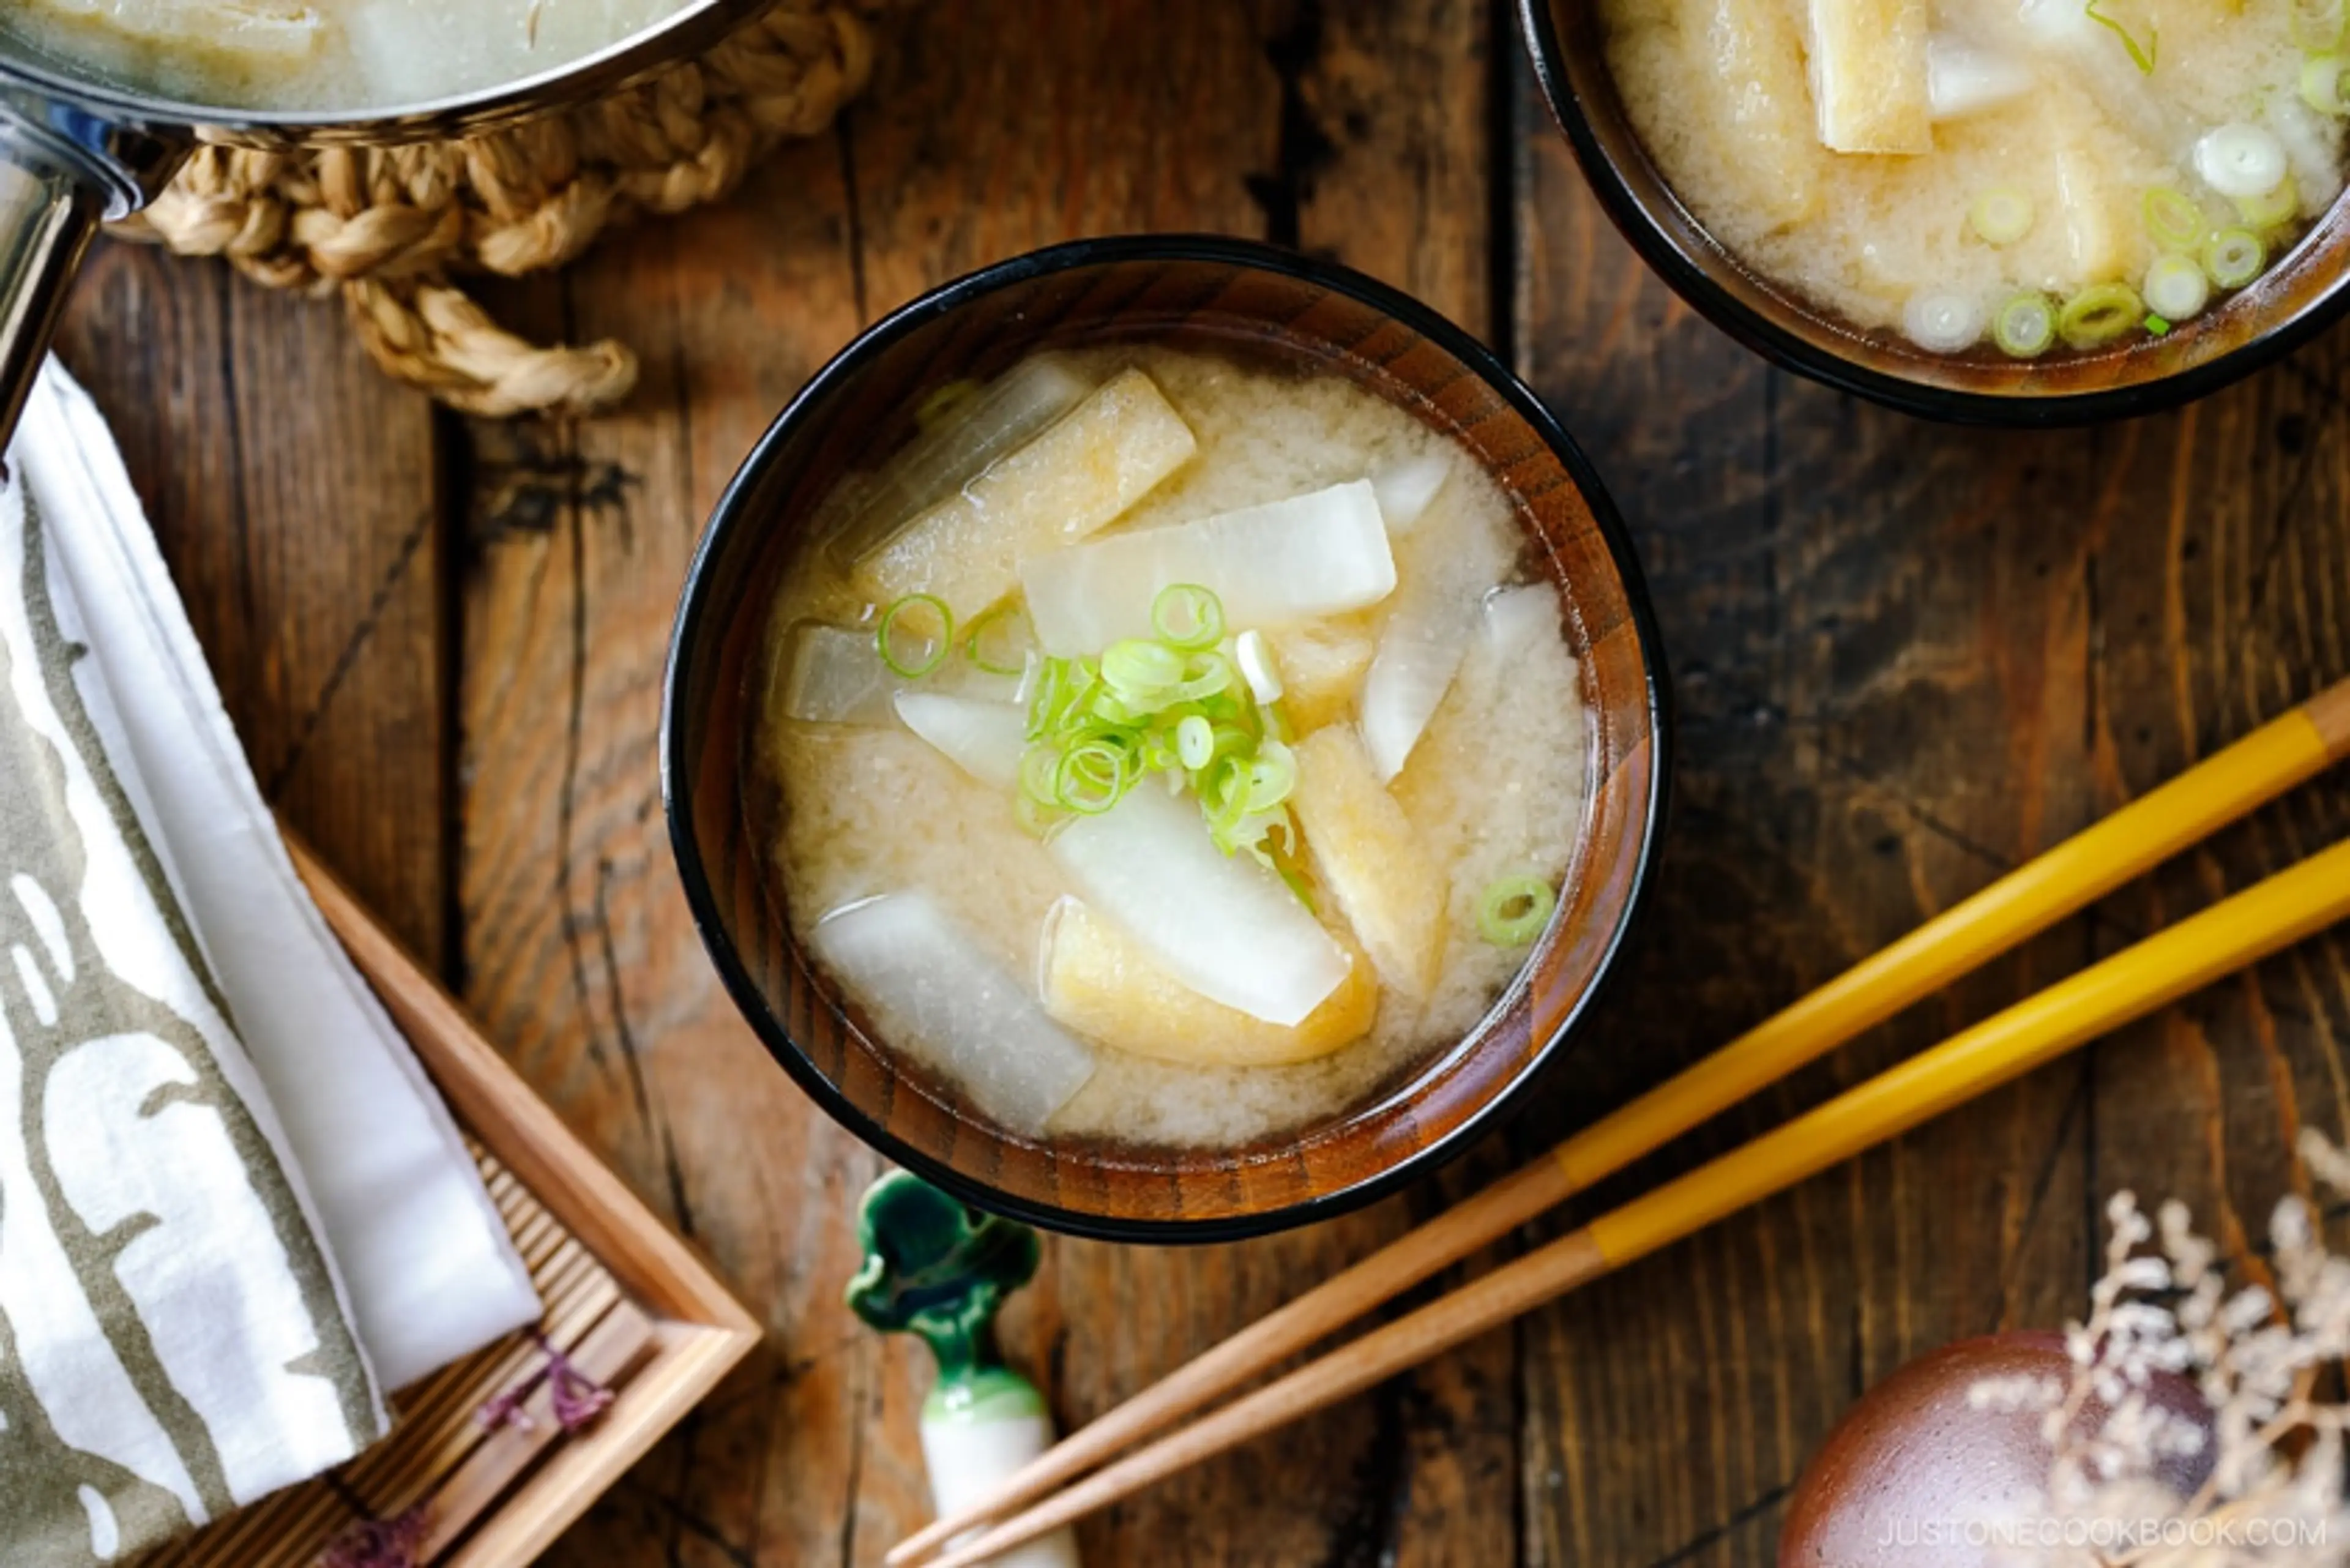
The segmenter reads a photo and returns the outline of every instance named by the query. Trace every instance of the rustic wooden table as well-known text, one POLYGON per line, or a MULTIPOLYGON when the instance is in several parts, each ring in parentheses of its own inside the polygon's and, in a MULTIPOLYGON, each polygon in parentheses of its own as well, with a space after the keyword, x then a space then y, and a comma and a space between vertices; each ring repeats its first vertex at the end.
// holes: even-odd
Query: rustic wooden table
MULTIPOLYGON (((1225 230, 1326 252, 1413 291, 1501 346, 1585 441, 1637 531, 1679 680, 1680 757, 1672 848, 1638 957, 1600 1025, 1511 1137, 1520 1156, 1649 1083, 2027 857, 2350 668, 2350 339, 2341 335, 2186 413, 2081 433, 2023 437, 1945 430, 1873 410, 1768 369, 1690 314, 1608 230, 1533 96, 1507 6, 1484 0, 931 0, 913 15, 873 94, 830 135, 785 151, 729 205, 617 237, 566 276, 504 290, 499 306, 546 335, 619 336, 646 349, 646 385, 624 413, 587 423, 468 424, 379 380, 331 308, 265 294, 216 267, 109 245, 85 282, 62 348, 113 421, 265 786, 331 860, 465 996, 525 1075, 718 1263, 773 1328, 769 1347, 551 1554, 564 1565, 869 1563, 926 1513, 914 1419, 928 1368, 845 1315, 852 1202, 879 1161, 802 1100, 730 1011, 690 927, 664 844, 653 748, 664 641, 684 561, 720 485, 787 395, 866 322, 933 283, 1045 242, 1117 230, 1225 230)), ((1768 1563, 1784 1496, 1805 1455, 1865 1382, 1945 1338, 2060 1320, 2084 1298, 2109 1190, 2180 1195, 2238 1251, 2298 1175, 2293 1132, 2350 1122, 2350 939, 2309 946, 1357 1401, 1095 1520, 1084 1540, 1094 1564, 1768 1563)), ((1058 1242, 1008 1327, 1066 1423, 1080 1421, 1506 1166, 1497 1142, 1433 1185, 1307 1234, 1186 1252, 1058 1242)), ((2350 785, 2337 776, 2061 929, 1626 1179, 1679 1168, 2350 827, 2350 785)))

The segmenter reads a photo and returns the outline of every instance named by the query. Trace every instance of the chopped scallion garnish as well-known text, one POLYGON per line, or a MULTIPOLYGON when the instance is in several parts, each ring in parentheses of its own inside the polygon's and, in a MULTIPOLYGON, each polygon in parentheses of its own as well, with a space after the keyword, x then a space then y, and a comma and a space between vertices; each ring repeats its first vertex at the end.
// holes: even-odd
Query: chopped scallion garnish
POLYGON ((1021 618, 1007 602, 989 608, 967 624, 961 646, 971 664, 989 674, 1017 676, 1025 674, 1024 656, 1016 649, 1008 652, 1000 647, 992 652, 986 644, 987 634, 999 628, 1017 626, 1021 618))
POLYGON ((2016 295, 2002 305, 1993 318, 1993 338, 2000 349, 2013 358, 2034 359, 2053 346, 2056 332, 2056 314, 2048 298, 2035 291, 2016 295))
POLYGON ((2166 337, 2173 328, 2173 323, 2158 314, 2149 313, 2145 318, 2143 324, 2149 334, 2157 337, 2166 337))
POLYGON ((951 611, 946 602, 932 594, 912 594, 894 601, 884 612, 876 629, 876 646, 881 660, 894 673, 905 679, 918 679, 934 671, 946 659, 953 644, 951 611), (936 614, 940 624, 937 640, 929 644, 920 663, 900 656, 897 635, 899 621, 908 610, 925 606, 936 614))
POLYGON ((1213 727, 1203 714, 1189 714, 1178 722, 1176 733, 1176 756, 1180 764, 1187 772, 1196 772, 1205 768, 1214 757, 1215 741, 1213 727))
POLYGON ((2228 289, 2240 289, 2255 280, 2265 268, 2267 257, 2265 244, 2258 235, 2246 229, 2233 228, 2213 234, 2202 248, 2201 262, 2215 286, 2228 289))
POLYGON ((2158 50, 2158 31, 2150 24, 2147 26, 2145 42, 2142 46, 2122 22, 2104 13, 2101 8, 2107 0, 2086 0, 2085 14, 2088 18, 2111 31, 2126 49, 2133 62, 2143 74, 2151 75, 2156 67, 2158 50))
POLYGON ((2017 243, 2029 233, 2035 220, 2035 206, 2030 194, 2012 187, 2000 187, 1982 192, 1971 205, 1969 215, 1970 224, 1977 235, 1991 244, 2002 246, 2017 243))
POLYGON ((2210 231, 2210 224, 2201 207, 2192 198, 2173 187, 2157 187, 2147 192, 2142 204, 2147 229, 2160 246, 2167 250, 2189 250, 2199 244, 2210 231))
POLYGON ((1154 599, 1151 622, 1159 638, 1172 647, 1188 651, 1213 648, 1224 636, 1224 620, 1222 601, 1211 590, 1195 584, 1177 584, 1165 588, 1154 599))
POLYGON ((1121 639, 1094 658, 1042 658, 1026 680, 1030 694, 1017 807, 1024 826, 1042 836, 1068 815, 1106 813, 1147 777, 1161 775, 1171 791, 1191 788, 1212 839, 1228 855, 1245 851, 1302 889, 1295 868, 1282 858, 1295 837, 1286 803, 1296 784, 1296 764, 1279 709, 1239 671, 1239 642, 1224 642, 1225 619, 1221 600, 1205 587, 1181 584, 1159 595, 1152 617, 1159 638, 1121 639))
POLYGON ((2318 112, 2338 117, 2350 115, 2350 101, 2345 101, 2343 89, 2345 68, 2350 68, 2350 59, 2340 54, 2328 52, 2313 55, 2304 61, 2300 74, 2299 89, 2303 100, 2318 112))
POLYGON ((926 432, 940 425, 983 390, 979 381, 964 379, 943 384, 926 396, 916 409, 915 417, 918 429, 926 432))
POLYGON ((2274 228, 2289 223, 2299 215, 2300 208, 2299 192, 2295 182, 2289 178, 2261 196, 2235 199, 2234 203, 2246 226, 2257 229, 2274 228))
POLYGON ((2057 331, 2070 348, 2085 350, 2104 347, 2116 341, 2142 322, 2147 308, 2137 292, 2125 284, 2110 283, 2090 286, 2066 303, 2057 319, 2057 331))
POLYGON ((1478 917, 1480 930, 1486 940, 1500 948, 1515 949, 1532 945, 1546 926, 1556 905, 1556 895, 1544 880, 1528 874, 1503 877, 1488 886, 1480 896, 1478 917))
POLYGON ((2211 283, 2199 262, 2191 256, 2172 253, 2158 256, 2149 266, 2143 286, 2144 300, 2153 314, 2167 318, 2166 325, 2197 316, 2208 306, 2211 283))

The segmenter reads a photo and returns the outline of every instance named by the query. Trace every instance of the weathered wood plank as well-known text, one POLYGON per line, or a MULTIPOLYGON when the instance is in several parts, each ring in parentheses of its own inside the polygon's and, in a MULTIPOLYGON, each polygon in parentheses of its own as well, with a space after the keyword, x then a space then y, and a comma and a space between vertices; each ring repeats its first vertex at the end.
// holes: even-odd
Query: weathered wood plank
POLYGON ((338 306, 265 291, 214 264, 181 260, 140 246, 100 244, 59 337, 59 352, 108 415, 264 791, 412 949, 437 964, 448 959, 444 834, 449 805, 448 655, 432 411, 421 397, 387 384, 352 341, 338 306))
MULTIPOLYGON (((1521 363, 1587 444, 1636 529, 1679 680, 1681 752, 1674 840, 1633 982, 1610 1009, 1610 1054, 1563 1074, 1557 1099, 1570 1120, 1659 1078, 1970 890, 2350 668, 2341 628, 2350 529, 2314 497, 2340 493, 2340 442, 2326 442, 2340 351, 2324 349, 2188 414, 2094 431, 2026 437, 1947 430, 1867 409, 1771 369, 1690 316, 1609 229, 1523 82, 1518 87, 1521 363)), ((2345 979, 2341 945, 2316 944, 1801 1188, 1529 1321, 1529 1563, 1773 1562, 1780 1498, 1812 1447, 1861 1385, 1936 1342, 2003 1326, 2054 1324, 2076 1308, 2092 1272, 2103 1196, 2117 1186, 2266 1206, 2285 1181, 2295 1098, 2338 1128, 2345 979)), ((2339 784, 2310 792, 2188 865, 2035 942, 1657 1160, 1617 1192, 1685 1167, 2342 831, 2350 807, 2339 784)))
MULTIPOLYGON (((931 5, 872 95, 829 143, 794 151, 731 208, 631 238, 579 268, 559 301, 536 289, 518 302, 551 329, 616 334, 670 348, 629 412, 572 431, 475 429, 465 616, 463 905, 469 996, 526 1072, 714 1252, 775 1330, 764 1370, 714 1403, 557 1553, 557 1561, 870 1561, 927 1513, 912 1417, 929 1375, 913 1347, 875 1345, 840 1311, 849 1199, 878 1164, 802 1103, 733 1023, 698 955, 657 836, 650 745, 658 652, 687 548, 719 484, 787 392, 860 324, 946 277, 1024 249, 1083 234, 1161 228, 1278 234, 1404 282, 1482 328, 1486 314, 1485 6, 1452 1, 1381 4, 1339 20, 1309 5, 1170 8, 1136 3, 1054 12, 1008 51, 999 6, 931 5), (1412 198, 1394 203, 1384 171, 1405 146, 1425 162, 1412 198), (1408 119, 1372 112, 1397 70, 1417 74, 1408 119)), ((1100 1561, 1148 1561, 1178 1538, 1189 1561, 1493 1562, 1513 1538, 1514 1391, 1506 1334, 1454 1365, 1095 1522, 1086 1542, 1100 1561)), ((1067 1421, 1087 1417, 1410 1220, 1399 1205, 1358 1221, 1253 1247, 1168 1254, 1059 1243, 1006 1326, 1014 1355, 1042 1374, 1067 1421)))

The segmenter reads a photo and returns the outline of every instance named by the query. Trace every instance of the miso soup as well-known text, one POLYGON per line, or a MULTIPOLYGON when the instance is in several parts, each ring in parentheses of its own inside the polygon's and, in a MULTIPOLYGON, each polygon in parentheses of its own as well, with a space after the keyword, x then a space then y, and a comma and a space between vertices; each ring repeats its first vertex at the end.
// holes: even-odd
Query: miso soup
POLYGON ((2342 0, 1599 0, 1610 70, 1643 143, 1675 192, 1711 234, 1757 273, 1860 329, 1898 333, 1928 351, 2030 358, 2161 337, 2256 280, 2291 248, 2343 189, 2344 117, 2350 112, 2342 0))
POLYGON ((592 55, 681 10, 686 0, 10 0, 0 11, 0 31, 73 66, 157 96, 209 106, 350 113, 428 102, 523 79, 592 55))
POLYGON ((908 1071, 950 1105, 1021 1137, 1202 1148, 1246 1145, 1343 1114, 1471 1033, 1522 969, 1575 870, 1594 742, 1559 591, 1528 570, 1513 503, 1465 448, 1347 378, 1159 345, 1035 356, 984 386, 955 385, 921 410, 924 433, 829 496, 773 606, 760 761, 774 796, 773 867, 798 937, 908 1071))

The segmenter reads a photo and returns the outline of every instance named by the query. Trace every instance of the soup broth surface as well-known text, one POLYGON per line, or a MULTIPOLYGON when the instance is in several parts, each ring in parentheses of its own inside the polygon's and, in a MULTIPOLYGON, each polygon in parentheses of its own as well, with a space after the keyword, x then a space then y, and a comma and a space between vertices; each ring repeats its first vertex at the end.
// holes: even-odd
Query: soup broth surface
MULTIPOLYGON (((1440 883, 1441 961, 1422 996, 1381 982, 1367 1029, 1319 1059, 1275 1066, 1170 1061, 1122 1048, 1117 1034, 1075 1034, 1094 1062, 1082 1087, 1028 1134, 1134 1145, 1232 1148, 1345 1113, 1471 1031, 1520 971, 1527 946, 1499 947, 1481 931, 1480 899, 1499 878, 1532 876, 1555 890, 1569 878, 1584 822, 1592 736, 1555 587, 1527 585, 1512 503, 1466 451, 1401 409, 1346 379, 1154 345, 1053 356, 1087 387, 1139 369, 1191 430, 1196 452, 1086 543, 1164 529, 1432 462, 1443 465, 1443 484, 1413 525, 1391 533, 1397 588, 1372 607, 1273 632, 1293 674, 1313 650, 1378 649, 1401 609, 1436 591, 1468 594, 1458 669, 1388 792, 1440 883), (1494 629, 1514 609, 1518 627, 1537 626, 1534 636, 1494 629)), ((1050 846, 1014 807, 1015 791, 979 781, 900 722, 815 722, 790 716, 804 676, 794 662, 811 628, 854 628, 869 642, 881 606, 838 547, 806 550, 782 587, 772 617, 773 682, 759 758, 778 795, 775 866, 796 931, 822 959, 824 918, 864 900, 917 891, 1026 1000, 1042 1001, 1057 909, 1085 889, 1050 846)), ((1309 760, 1320 729, 1355 730, 1359 695, 1315 699, 1293 681, 1281 707, 1301 712, 1291 737, 1309 760)), ((1365 965, 1362 940, 1314 863, 1314 826, 1304 825, 1313 917, 1365 965)), ((971 671, 952 663, 925 680, 974 691, 971 671)), ((888 1016, 888 1003, 847 982, 850 996, 888 1016)), ((1165 793, 1155 776, 1133 788, 1165 793)))
POLYGON ((1642 140, 1672 187, 1713 237, 1758 272, 1863 329, 1901 331, 1926 348, 2035 354, 2158 336, 2219 303, 2282 255, 2343 189, 2339 3, 2284 0, 1599 0, 1611 71, 1642 140), (2043 297, 2050 327, 2092 289, 2108 306, 2043 338, 2029 304, 2012 342, 1998 331, 2002 309, 2027 295, 2043 297))
POLYGON ((351 114, 429 102, 521 80, 594 54, 681 10, 687 0, 11 0, 0 8, 0 30, 63 62, 150 95, 209 107, 351 114))

